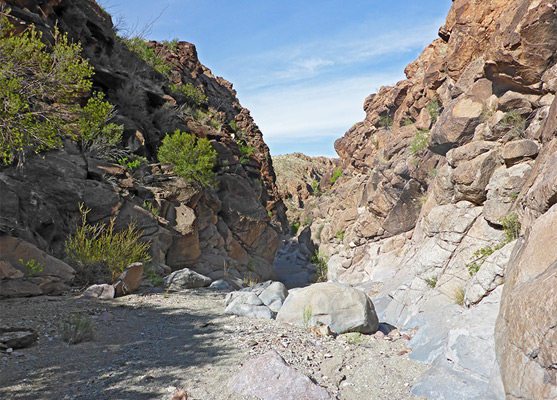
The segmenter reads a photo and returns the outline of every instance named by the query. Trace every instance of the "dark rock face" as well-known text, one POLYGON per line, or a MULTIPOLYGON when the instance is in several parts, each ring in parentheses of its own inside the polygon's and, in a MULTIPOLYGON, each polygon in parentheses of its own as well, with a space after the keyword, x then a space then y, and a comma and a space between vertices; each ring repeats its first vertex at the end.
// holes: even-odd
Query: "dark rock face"
POLYGON ((151 241, 151 267, 160 274, 187 267, 215 279, 227 275, 241 279, 248 271, 253 279, 272 279, 272 261, 278 245, 278 232, 287 229, 285 208, 278 194, 269 150, 247 109, 242 108, 230 83, 214 75, 198 61, 195 45, 181 41, 174 48, 155 42, 148 43, 170 67, 169 78, 161 75, 132 53, 115 35, 110 17, 92 0, 25 1, 12 0, 6 2, 12 9, 11 14, 22 24, 33 24, 49 38, 49 29, 56 25, 72 39, 83 43, 83 54, 95 69, 93 89, 104 92, 106 100, 115 105, 116 115, 114 122, 124 126, 123 146, 152 162, 136 171, 102 160, 95 154, 85 153, 72 142, 65 143, 63 149, 29 157, 21 170, 10 166, 0 166, 0 232, 22 238, 59 258, 64 258, 65 242, 78 220, 80 202, 89 210, 88 223, 105 223, 114 217, 116 229, 122 229, 133 220, 143 232, 142 240, 151 241), (153 164, 162 138, 177 129, 208 139, 217 153, 216 173, 219 187, 201 189, 177 177, 165 166, 153 164), (186 97, 172 90, 170 84, 193 84, 208 98, 199 108, 212 120, 195 119, 192 113, 179 114, 180 110, 190 106, 186 97), (254 149, 253 154, 244 161, 238 140, 254 149), (156 216, 148 210, 147 202, 159 211, 156 216))

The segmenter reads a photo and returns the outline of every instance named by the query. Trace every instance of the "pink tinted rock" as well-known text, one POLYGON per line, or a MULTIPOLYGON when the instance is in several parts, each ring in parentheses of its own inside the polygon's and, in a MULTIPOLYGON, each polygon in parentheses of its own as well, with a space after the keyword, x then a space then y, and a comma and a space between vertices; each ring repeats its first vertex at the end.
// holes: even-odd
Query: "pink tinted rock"
POLYGON ((268 400, 276 400, 293 399, 302 400, 325 399, 333 399, 333 397, 323 388, 315 384, 306 376, 288 365, 279 354, 271 350, 264 354, 247 362, 231 379, 228 384, 229 391, 245 395, 254 396, 261 399, 268 400))

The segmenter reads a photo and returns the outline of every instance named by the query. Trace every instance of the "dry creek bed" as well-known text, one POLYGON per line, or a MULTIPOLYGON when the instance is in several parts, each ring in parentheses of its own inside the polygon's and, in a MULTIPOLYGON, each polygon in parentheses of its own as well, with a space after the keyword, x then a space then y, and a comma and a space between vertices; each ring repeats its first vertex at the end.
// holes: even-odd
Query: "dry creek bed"
POLYGON ((287 363, 308 376, 339 399, 418 399, 409 392, 417 377, 428 367, 408 359, 407 338, 396 333, 384 338, 351 333, 336 336, 322 336, 310 329, 279 323, 273 320, 257 320, 223 314, 225 293, 202 289, 170 293, 136 294, 108 301, 78 299, 74 296, 46 297, 1 300, 0 305, 1 325, 33 328, 39 332, 38 343, 29 348, 0 353, 0 399, 170 399, 179 390, 185 390, 190 399, 244 399, 248 397, 230 393, 227 388, 228 379, 248 360, 271 349, 277 351, 287 363), (95 340, 74 345, 63 342, 60 334, 63 323, 71 314, 87 314, 94 323, 95 340))

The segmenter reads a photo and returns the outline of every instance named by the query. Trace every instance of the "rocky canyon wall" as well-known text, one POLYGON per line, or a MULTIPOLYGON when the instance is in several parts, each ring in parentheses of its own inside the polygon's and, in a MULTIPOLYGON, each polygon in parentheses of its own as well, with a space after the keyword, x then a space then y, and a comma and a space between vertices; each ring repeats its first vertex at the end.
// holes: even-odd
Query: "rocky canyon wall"
MULTIPOLYGON (((115 115, 111 121, 124 127, 122 148, 149 161, 136 170, 101 159, 103 154, 86 151, 68 139, 61 149, 28 156, 23 168, 0 166, 0 229, 4 239, 11 242, 15 236, 24 245, 32 245, 60 259, 65 259, 64 244, 78 222, 80 204, 91 210, 88 215, 88 223, 104 223, 115 217, 116 229, 122 229, 133 220, 143 233, 142 240, 151 242, 151 268, 162 275, 186 266, 214 279, 225 276, 240 283, 244 279, 261 280, 273 277, 272 263, 278 243, 278 234, 287 228, 285 209, 277 191, 271 157, 260 131, 247 110, 240 105, 231 83, 215 75, 198 60, 195 45, 186 42, 164 43, 146 42, 168 68, 168 74, 161 73, 128 49, 123 39, 118 37, 109 15, 92 0, 0 1, 11 9, 10 15, 18 31, 32 24, 48 39, 55 25, 72 40, 82 42, 84 56, 94 68, 93 91, 100 91, 115 108, 115 115), (208 139, 217 154, 215 172, 218 183, 215 187, 200 188, 178 177, 169 166, 157 163, 157 151, 166 133, 170 134, 177 129, 208 139), (202 94, 197 104, 175 87, 189 87, 202 94)), ((22 267, 8 253, 8 247, 2 246, 3 259, 1 296, 13 296, 50 293, 62 289, 68 277, 45 270, 32 277, 23 276, 22 267)))
POLYGON ((555 167, 557 148, 557 7, 555 1, 483 1, 455 0, 439 36, 405 71, 407 79, 369 96, 364 102, 365 118, 334 143, 343 165, 343 174, 328 193, 312 200, 302 214, 311 220, 311 243, 328 256, 329 279, 361 287, 372 296, 383 320, 399 326, 428 326, 411 343, 412 357, 433 366, 414 388, 416 394, 438 393, 439 398, 509 398, 547 399, 556 397, 556 345, 557 254, 545 240, 557 239, 557 225, 553 222, 557 198, 557 175, 555 167))

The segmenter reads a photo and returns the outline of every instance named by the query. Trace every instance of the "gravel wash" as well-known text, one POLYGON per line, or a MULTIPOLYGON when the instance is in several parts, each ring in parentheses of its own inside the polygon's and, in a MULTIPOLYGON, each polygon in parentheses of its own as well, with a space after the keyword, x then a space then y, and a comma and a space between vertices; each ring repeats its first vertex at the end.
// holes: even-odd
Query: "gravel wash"
POLYGON ((1 325, 33 328, 39 332, 38 343, 29 348, 0 353, 0 399, 170 399, 179 390, 185 390, 189 399, 246 399, 250 397, 230 394, 226 383, 244 362, 271 349, 277 351, 289 365, 305 374, 339 399, 419 399, 409 392, 417 378, 428 367, 408 359, 407 337, 396 334, 383 338, 355 333, 323 337, 316 330, 279 323, 273 320, 256 320, 223 314, 225 294, 207 289, 194 289, 171 293, 136 294, 108 301, 88 300, 70 296, 9 299, 0 301, 1 325), (89 315, 94 325, 94 340, 70 346, 61 339, 61 325, 73 314, 89 315))

